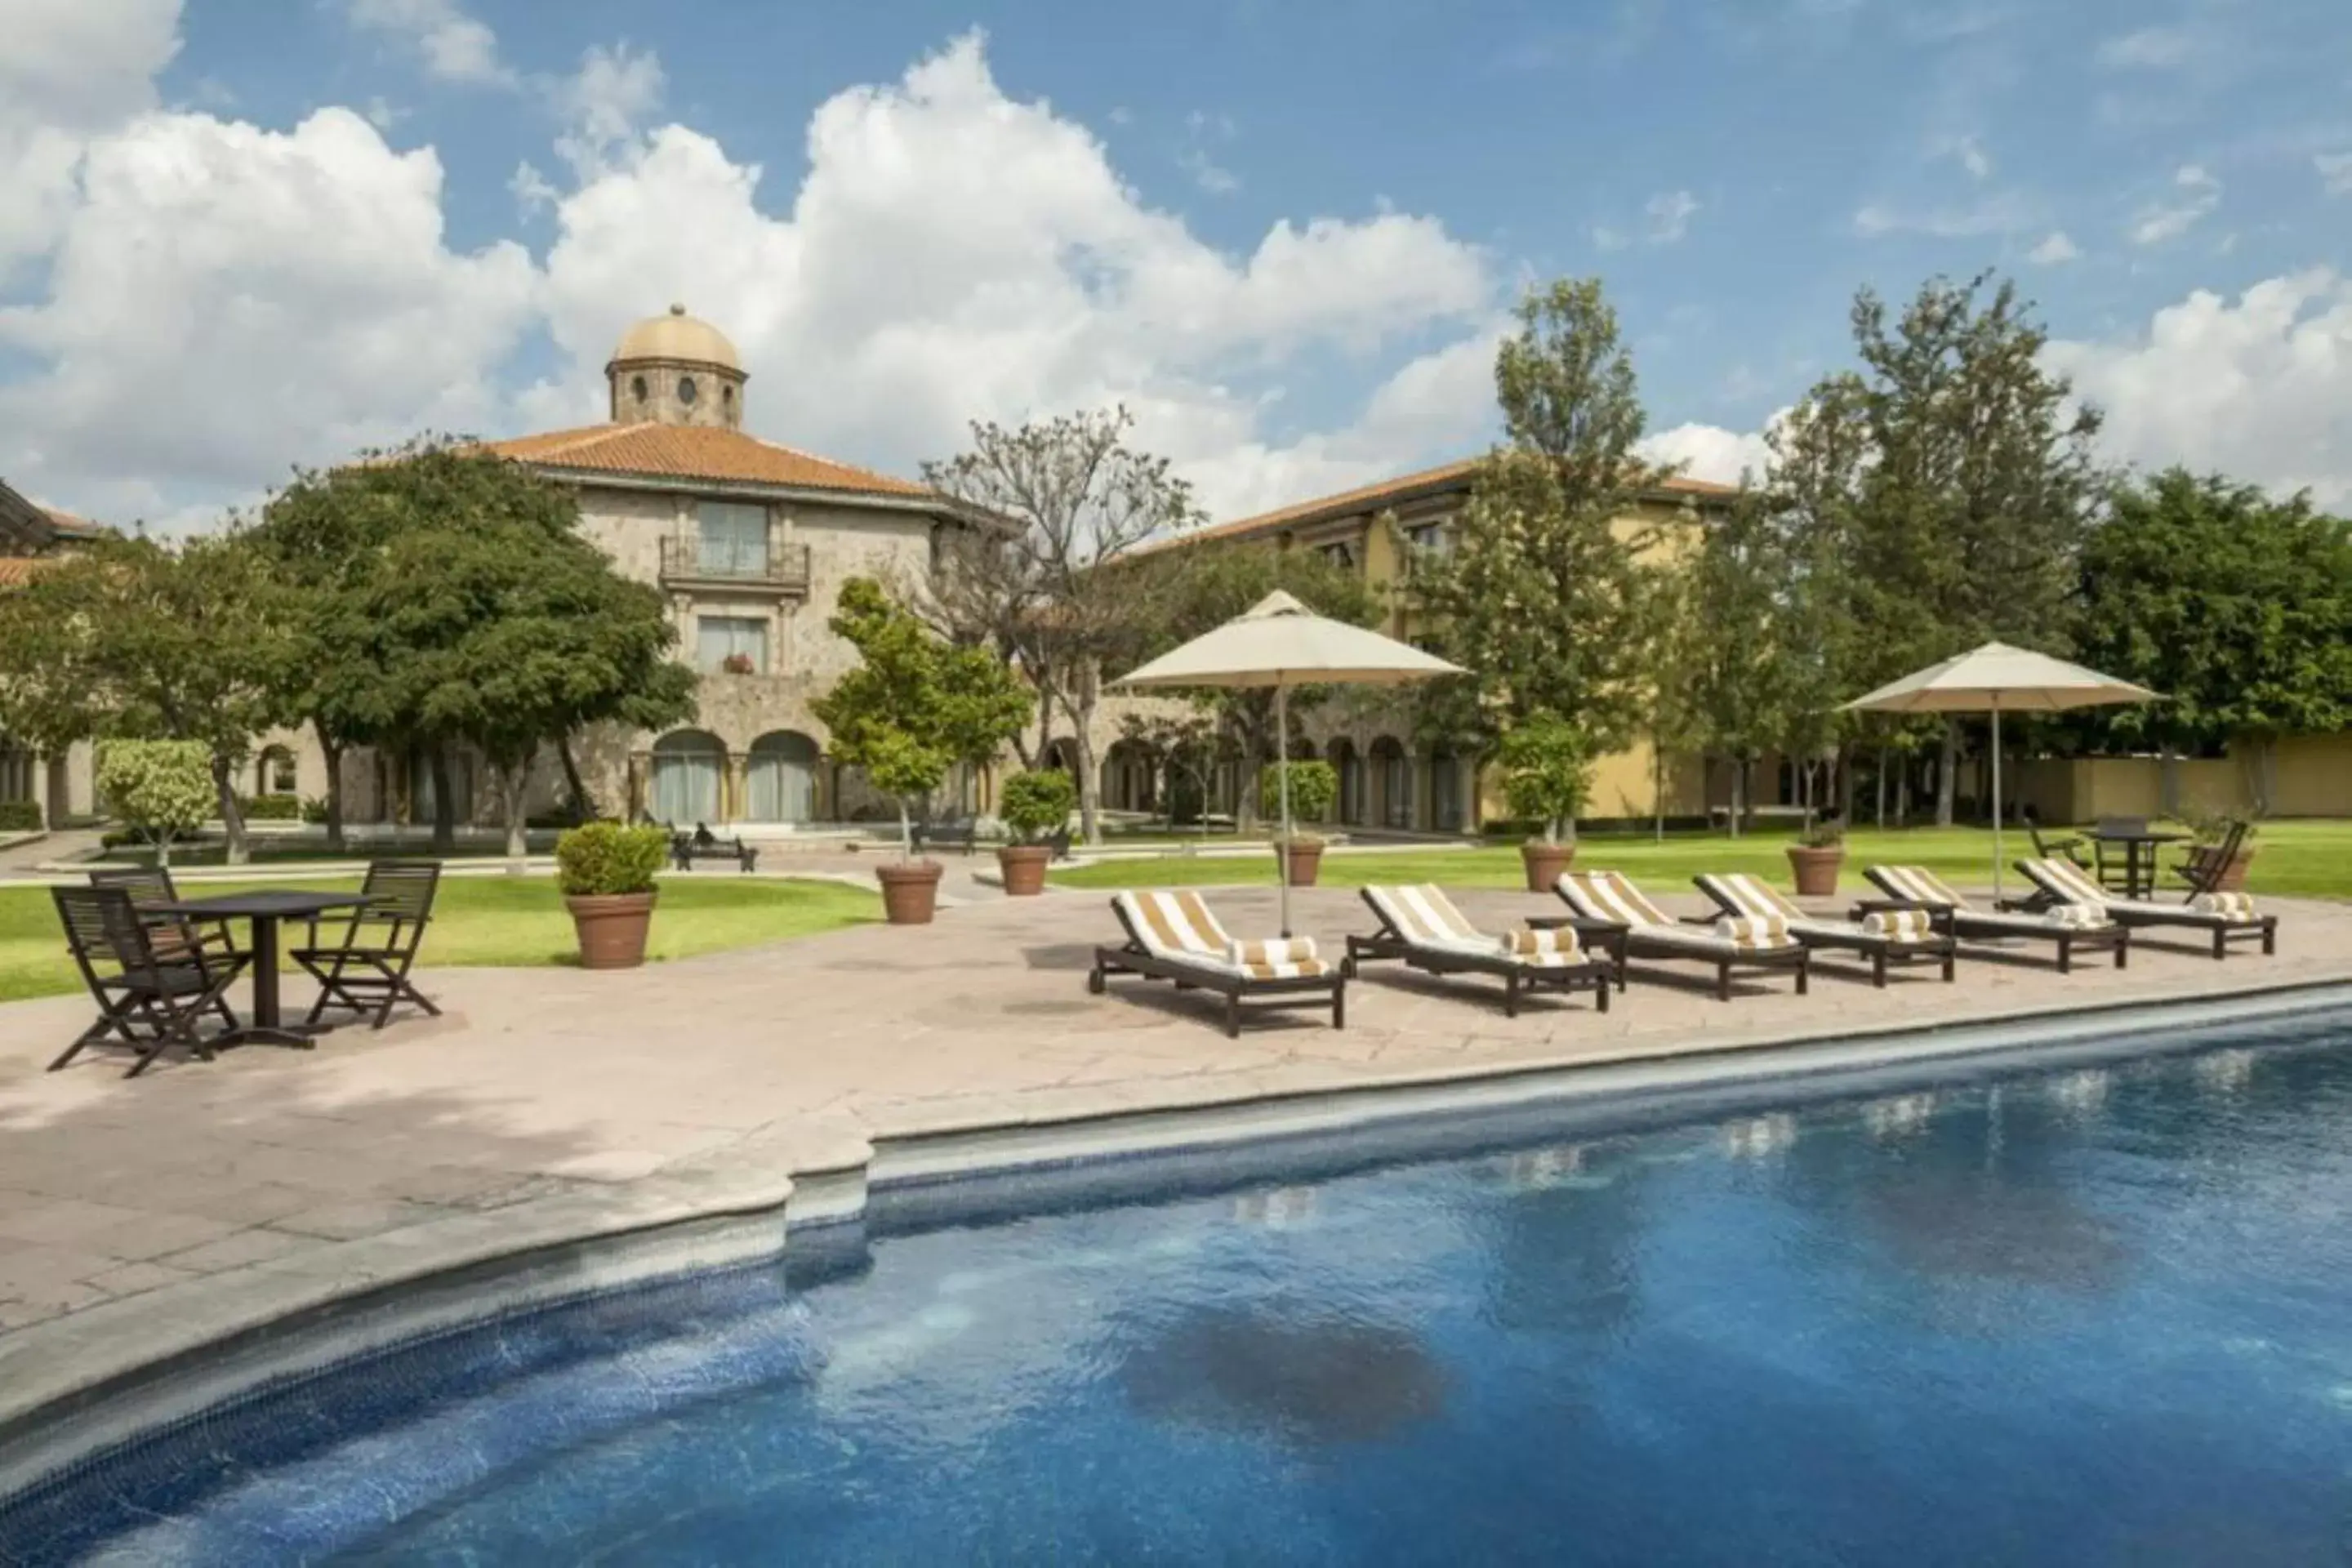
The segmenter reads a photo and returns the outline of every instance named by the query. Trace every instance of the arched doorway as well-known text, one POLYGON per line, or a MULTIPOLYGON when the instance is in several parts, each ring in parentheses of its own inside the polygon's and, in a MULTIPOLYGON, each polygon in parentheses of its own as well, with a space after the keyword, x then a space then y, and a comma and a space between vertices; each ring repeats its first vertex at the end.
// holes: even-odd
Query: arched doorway
POLYGON ((816 814, 816 780, 820 749, 811 737, 794 731, 763 733, 751 743, 746 764, 746 819, 753 822, 801 824, 814 820, 816 814))
POLYGON ((649 811, 655 818, 676 827, 721 821, 720 795, 726 756, 722 742, 707 731, 684 729, 661 737, 652 747, 649 811))
POLYGON ((294 752, 283 745, 270 745, 262 751, 256 761, 254 795, 257 797, 271 796, 293 796, 299 794, 297 764, 294 752))
POLYGON ((1434 831, 1449 833, 1459 831, 1462 826, 1461 803, 1461 769, 1454 753, 1445 750, 1435 750, 1429 759, 1430 827, 1434 831))
POLYGON ((1111 744, 1103 765, 1102 802, 1108 808, 1118 811, 1148 814, 1156 810, 1156 770, 1149 749, 1137 741, 1123 739, 1111 744))
POLYGON ((1370 753, 1376 798, 1374 804, 1378 825, 1390 829, 1409 829, 1414 822, 1412 769, 1401 742, 1384 735, 1372 742, 1370 753))
POLYGON ((1327 759, 1337 775, 1339 790, 1336 809, 1339 823, 1346 826, 1361 826, 1365 819, 1365 778, 1362 759, 1350 740, 1341 736, 1330 742, 1327 750, 1327 759))

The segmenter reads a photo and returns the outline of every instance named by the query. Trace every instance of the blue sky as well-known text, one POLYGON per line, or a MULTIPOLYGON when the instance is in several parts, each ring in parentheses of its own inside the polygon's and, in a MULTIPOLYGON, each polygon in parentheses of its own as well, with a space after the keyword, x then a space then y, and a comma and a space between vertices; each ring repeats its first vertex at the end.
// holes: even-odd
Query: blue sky
POLYGON ((1624 0, 1599 5, 1213 2, 1160 10, 1068 4, 552 5, 450 0, 0 0, 57 44, 0 71, 0 183, 54 220, 0 244, 1 474, 58 504, 188 521, 356 443, 432 423, 505 430, 592 418, 603 352, 625 321, 682 296, 743 343, 761 434, 899 470, 950 449, 963 417, 1014 418, 1117 395, 1227 514, 1451 456, 1483 439, 1482 369, 1501 306, 1527 277, 1600 273, 1625 317, 1662 449, 1719 473, 1757 457, 1756 431, 1846 353, 1845 305, 1858 284, 1906 294, 1928 274, 2007 269, 2040 301, 2064 365, 2115 411, 2117 458, 2206 463, 2352 503, 2352 8, 2309 0, 1981 5, 1898 0, 1624 0), (248 398, 220 397, 223 359, 255 362, 248 398))

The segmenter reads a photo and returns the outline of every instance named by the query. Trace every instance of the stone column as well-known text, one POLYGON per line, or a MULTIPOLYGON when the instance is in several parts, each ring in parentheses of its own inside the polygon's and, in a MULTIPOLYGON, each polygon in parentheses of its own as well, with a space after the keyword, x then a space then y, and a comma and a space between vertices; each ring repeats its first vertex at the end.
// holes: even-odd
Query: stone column
POLYGON ((722 820, 731 825, 741 820, 748 807, 746 773, 749 754, 741 752, 729 752, 722 777, 720 806, 722 820))

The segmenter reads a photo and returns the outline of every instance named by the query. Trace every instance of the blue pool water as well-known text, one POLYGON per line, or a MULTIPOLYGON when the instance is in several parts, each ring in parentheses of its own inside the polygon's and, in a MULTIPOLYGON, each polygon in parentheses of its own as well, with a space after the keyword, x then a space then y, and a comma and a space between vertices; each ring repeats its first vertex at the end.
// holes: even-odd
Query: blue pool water
POLYGON ((114 1461, 0 1518, 0 1561, 692 1563, 2344 1563, 2352 1549, 2352 1033, 2342 1015, 2182 1055, 1625 1131, 1514 1136, 1511 1146, 1292 1182, 877 1235, 841 1276, 807 1285, 762 1268, 711 1276, 486 1327, 284 1394, 114 1461))

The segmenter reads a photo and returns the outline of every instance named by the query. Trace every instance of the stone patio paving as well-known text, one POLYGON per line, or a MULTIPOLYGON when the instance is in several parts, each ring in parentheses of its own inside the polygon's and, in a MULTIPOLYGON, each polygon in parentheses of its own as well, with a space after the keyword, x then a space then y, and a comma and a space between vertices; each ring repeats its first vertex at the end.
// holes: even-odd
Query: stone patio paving
MULTIPOLYGON (((1780 977, 1717 1003, 1697 965, 1637 965, 1632 988, 1604 1018, 1586 996, 1539 999, 1507 1020, 1494 984, 1434 982, 1381 964, 1351 988, 1344 1033, 1310 1012, 1255 1015, 1238 1041, 1223 1038, 1212 1003, 1127 981, 1097 999, 1083 985, 1092 944, 1115 933, 1101 894, 1059 894, 1019 902, 983 893, 924 932, 873 927, 608 975, 565 970, 445 970, 425 976, 446 1016, 331 1035, 314 1054, 247 1047, 211 1064, 169 1060, 126 1082, 120 1053, 94 1051, 57 1075, 40 1069, 91 1011, 81 996, 0 1006, 0 1373, 35 1363, 44 1336, 97 1308, 114 1332, 173 1320, 195 1287, 234 1276, 247 1314, 281 1283, 291 1298, 413 1272, 452 1234, 495 1251, 503 1234, 529 1240, 563 1215, 619 1223, 672 1216, 694 1181, 752 1181, 859 1163, 872 1139, 1740 1045, 1887 1024, 1926 1024, 2072 1004, 2198 996, 2262 984, 2352 978, 2352 906, 2273 900, 2284 928, 2277 958, 2242 949, 2217 963, 2197 946, 2138 942, 2123 973, 2095 959, 2063 978, 2048 964, 1964 958, 1955 985, 1921 965, 1873 990, 1863 969, 1825 960, 1803 999, 1780 977)), ((1369 925, 1352 891, 1319 889, 1297 896, 1297 923, 1337 952, 1343 932, 1369 925)), ((1471 918, 1499 929, 1555 901, 1492 890, 1461 896, 1471 918)), ((1273 929, 1270 888, 1211 895, 1237 932, 1273 929)))

